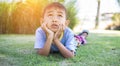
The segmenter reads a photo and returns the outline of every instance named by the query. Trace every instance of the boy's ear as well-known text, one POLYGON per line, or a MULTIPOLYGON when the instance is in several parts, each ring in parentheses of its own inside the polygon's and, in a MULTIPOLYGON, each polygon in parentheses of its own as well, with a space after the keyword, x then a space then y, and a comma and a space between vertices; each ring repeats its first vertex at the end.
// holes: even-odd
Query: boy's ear
POLYGON ((70 22, 70 20, 66 20, 65 25, 68 26, 70 22))

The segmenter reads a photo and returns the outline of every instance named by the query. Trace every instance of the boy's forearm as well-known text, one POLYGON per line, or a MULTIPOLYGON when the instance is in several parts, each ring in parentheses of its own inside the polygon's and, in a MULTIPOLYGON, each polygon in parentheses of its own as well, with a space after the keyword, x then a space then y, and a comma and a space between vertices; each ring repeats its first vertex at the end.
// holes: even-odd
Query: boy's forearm
POLYGON ((52 36, 48 36, 44 46, 43 48, 38 50, 38 54, 45 56, 48 56, 50 51, 50 49, 52 42, 52 36))
POLYGON ((63 44, 62 45, 60 41, 56 39, 55 42, 56 45, 61 53, 65 58, 69 58, 74 57, 74 53, 66 48, 63 44))

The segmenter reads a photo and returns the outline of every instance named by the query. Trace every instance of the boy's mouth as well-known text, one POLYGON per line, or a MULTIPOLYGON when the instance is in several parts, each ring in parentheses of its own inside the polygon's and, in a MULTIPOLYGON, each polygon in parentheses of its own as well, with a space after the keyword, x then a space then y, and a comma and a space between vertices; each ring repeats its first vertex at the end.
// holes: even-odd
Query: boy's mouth
POLYGON ((52 24, 51 27, 54 28, 58 28, 58 25, 56 24, 52 24))

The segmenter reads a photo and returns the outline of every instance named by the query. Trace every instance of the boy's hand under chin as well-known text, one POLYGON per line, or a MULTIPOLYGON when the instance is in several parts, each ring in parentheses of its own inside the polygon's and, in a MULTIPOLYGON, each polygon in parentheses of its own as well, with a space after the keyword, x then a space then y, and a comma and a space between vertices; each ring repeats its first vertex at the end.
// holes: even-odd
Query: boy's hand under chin
POLYGON ((60 40, 59 39, 64 30, 66 26, 62 24, 60 24, 59 28, 55 34, 54 35, 54 41, 56 40, 60 40))
POLYGON ((52 35, 50 36, 54 36, 54 32, 49 29, 48 30, 47 23, 48 22, 44 22, 41 26, 41 27, 45 32, 47 35, 47 36, 52 35))

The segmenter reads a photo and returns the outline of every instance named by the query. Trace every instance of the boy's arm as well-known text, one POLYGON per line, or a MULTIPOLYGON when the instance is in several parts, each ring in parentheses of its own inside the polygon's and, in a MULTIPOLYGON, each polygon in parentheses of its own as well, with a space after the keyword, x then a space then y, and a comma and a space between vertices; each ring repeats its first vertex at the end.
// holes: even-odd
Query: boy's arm
POLYGON ((60 52, 65 58, 69 58, 74 57, 74 52, 69 50, 62 44, 61 43, 59 39, 55 39, 54 41, 60 52))
POLYGON ((46 24, 48 23, 43 23, 41 27, 45 32, 46 34, 46 38, 47 36, 46 41, 43 48, 42 48, 37 51, 38 53, 39 54, 44 56, 48 56, 49 55, 50 49, 53 39, 54 33, 46 27, 46 24))
POLYGON ((56 45, 61 53, 65 58, 69 58, 74 57, 74 52, 69 50, 62 44, 61 43, 59 39, 58 40, 59 35, 60 37, 61 31, 62 33, 65 28, 65 26, 64 25, 60 25, 59 29, 58 30, 55 34, 54 37, 54 41, 56 45))
POLYGON ((52 36, 48 36, 43 48, 39 49, 38 49, 37 53, 44 56, 48 56, 50 51, 50 49, 52 42, 52 38, 51 40, 52 36))

